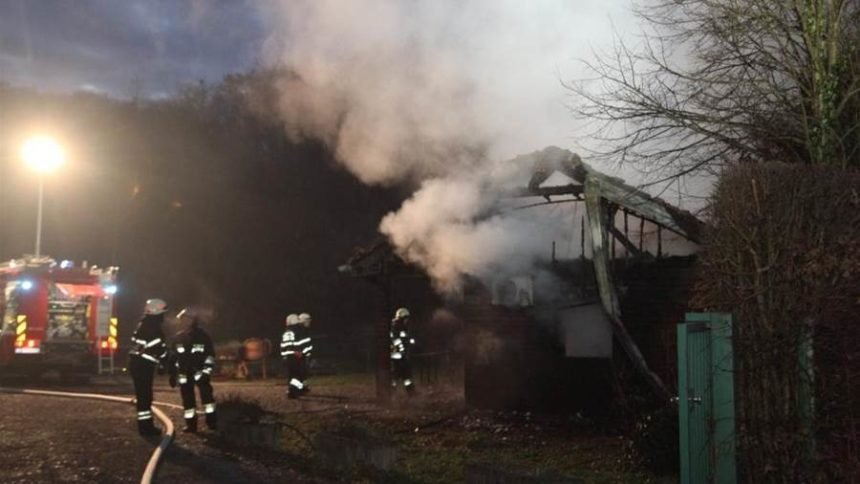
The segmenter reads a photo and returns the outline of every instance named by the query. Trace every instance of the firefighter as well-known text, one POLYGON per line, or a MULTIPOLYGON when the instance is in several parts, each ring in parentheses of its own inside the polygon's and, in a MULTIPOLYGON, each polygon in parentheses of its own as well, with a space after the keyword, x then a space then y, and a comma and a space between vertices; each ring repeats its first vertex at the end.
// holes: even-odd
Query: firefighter
POLYGON ((410 360, 411 347, 415 344, 415 340, 409 335, 408 324, 410 313, 407 308, 400 308, 395 311, 395 316, 391 323, 390 330, 390 352, 392 376, 392 387, 396 389, 398 382, 401 382, 409 395, 413 395, 415 390, 412 378, 412 370, 410 360))
POLYGON ((299 315, 291 314, 286 317, 286 329, 282 336, 281 347, 281 355, 285 362, 287 370, 288 386, 288 398, 294 399, 309 391, 306 381, 308 377, 308 362, 311 356, 313 348, 311 338, 309 334, 309 327, 312 319, 309 313, 303 313, 299 315))
POLYGON ((172 388, 179 384, 184 412, 185 425, 184 432, 197 433, 197 417, 195 393, 195 385, 198 389, 204 409, 206 425, 211 430, 217 430, 217 417, 212 385, 210 380, 215 366, 215 355, 213 343, 209 335, 199 327, 200 323, 199 316, 196 311, 190 308, 185 308, 176 316, 184 329, 175 335, 172 351, 170 370, 170 383, 172 388))
POLYGON ((132 339, 134 346, 129 353, 129 368, 133 381, 136 399, 138 430, 141 435, 160 435, 160 431, 154 426, 151 407, 153 394, 153 379, 157 367, 159 372, 163 375, 163 361, 167 354, 167 350, 162 329, 162 325, 167 307, 166 302, 160 299, 150 299, 145 302, 144 315, 133 334, 132 339))

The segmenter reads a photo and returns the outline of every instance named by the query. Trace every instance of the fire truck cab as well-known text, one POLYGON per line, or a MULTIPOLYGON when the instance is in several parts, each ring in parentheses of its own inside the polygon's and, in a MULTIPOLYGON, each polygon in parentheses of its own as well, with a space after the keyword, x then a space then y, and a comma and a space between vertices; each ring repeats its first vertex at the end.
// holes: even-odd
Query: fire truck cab
POLYGON ((63 374, 95 371, 97 357, 108 353, 112 356, 117 346, 117 321, 114 311, 114 296, 117 290, 116 281, 118 267, 100 268, 96 266, 77 265, 70 261, 58 261, 46 256, 38 257, 25 257, 0 263, 0 315, 3 319, 0 334, 0 368, 10 371, 34 373, 56 370, 63 374))

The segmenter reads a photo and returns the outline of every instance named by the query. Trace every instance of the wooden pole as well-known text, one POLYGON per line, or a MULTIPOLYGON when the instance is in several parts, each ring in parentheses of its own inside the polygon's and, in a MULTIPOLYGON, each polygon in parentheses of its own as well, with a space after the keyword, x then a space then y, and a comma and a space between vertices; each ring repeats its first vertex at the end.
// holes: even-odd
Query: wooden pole
POLYGON ((581 216, 581 256, 584 260, 585 256, 585 229, 584 216, 581 216))
POLYGON ((614 227, 609 227, 608 231, 614 238, 619 240, 624 247, 627 253, 633 253, 634 256, 640 256, 641 254, 637 249, 635 245, 616 228, 614 227))
MULTIPOLYGON (((616 258, 616 238, 612 236, 611 249, 611 262, 615 260, 616 258)), ((609 227, 614 228, 614 223, 609 227)), ((614 222, 614 217, 613 215, 613 220, 610 222, 614 222)))
POLYGON ((376 395, 378 400, 382 403, 388 403, 391 398, 390 350, 389 331, 390 329, 388 319, 391 313, 392 300, 391 295, 391 283, 392 275, 387 273, 384 266, 382 278, 383 277, 382 289, 384 293, 384 313, 383 317, 378 319, 375 329, 376 351, 376 395))
MULTIPOLYGON (((629 239, 628 218, 628 212, 625 208, 623 211, 624 215, 624 234, 625 238, 629 239)), ((626 260, 629 255, 629 249, 628 251, 625 245, 625 258, 626 260)))

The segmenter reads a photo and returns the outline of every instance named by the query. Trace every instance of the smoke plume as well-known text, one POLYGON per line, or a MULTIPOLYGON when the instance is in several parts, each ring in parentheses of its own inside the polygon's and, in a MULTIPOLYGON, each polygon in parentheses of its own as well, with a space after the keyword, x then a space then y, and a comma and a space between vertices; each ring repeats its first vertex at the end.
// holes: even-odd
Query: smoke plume
POLYGON ((421 186, 401 208, 383 218, 380 228, 404 257, 425 267, 443 291, 456 287, 463 274, 478 276, 526 270, 536 259, 549 257, 553 241, 578 247, 578 236, 570 210, 558 206, 552 210, 513 210, 502 194, 506 188, 528 182, 523 167, 509 167, 499 161, 552 144, 569 145, 574 127, 564 107, 565 92, 559 80, 572 74, 566 70, 577 56, 584 57, 588 49, 608 38, 610 12, 602 1, 426 1, 368 0, 357 2, 334 0, 274 0, 265 4, 273 33, 266 46, 268 61, 291 70, 280 82, 280 111, 291 137, 323 139, 341 163, 366 184, 389 184, 412 180, 421 186))

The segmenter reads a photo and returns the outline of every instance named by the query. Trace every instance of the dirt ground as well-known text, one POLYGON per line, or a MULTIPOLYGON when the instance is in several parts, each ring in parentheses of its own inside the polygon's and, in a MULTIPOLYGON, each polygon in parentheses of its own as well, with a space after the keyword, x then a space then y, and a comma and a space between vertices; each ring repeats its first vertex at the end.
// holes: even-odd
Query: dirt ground
POLYGON ((141 439, 128 425, 131 416, 129 407, 109 402, 83 401, 52 397, 0 394, 0 483, 64 482, 75 483, 93 482, 110 483, 138 482, 156 441, 141 439))
MULTIPOLYGON (((554 417, 520 413, 479 411, 466 409, 461 388, 444 382, 419 387, 417 396, 408 397, 399 389, 389 406, 376 404, 373 376, 364 374, 317 377, 310 379, 311 393, 298 400, 287 400, 285 382, 276 380, 216 381, 216 394, 219 399, 241 399, 255 401, 268 411, 275 412, 285 425, 280 458, 268 456, 282 462, 286 460, 291 468, 312 479, 326 481, 443 483, 463 482, 465 466, 482 466, 534 475, 576 478, 589 483, 671 483, 676 479, 651 475, 636 468, 629 460, 626 440, 618 435, 608 435, 595 429, 591 423, 576 417, 554 417), (397 448, 397 463, 391 471, 381 472, 365 469, 347 473, 329 468, 316 457, 310 443, 322 431, 361 436, 390 443, 397 448)), ((178 403, 178 394, 159 384, 156 398, 178 403)))
MULTIPOLYGON (((640 470, 627 459, 626 439, 597 430, 592 424, 578 417, 553 417, 522 413, 467 410, 460 387, 444 383, 419 386, 417 395, 409 398, 400 390, 389 405, 376 404, 372 376, 359 374, 311 378, 311 393, 298 400, 286 399, 286 383, 280 380, 215 380, 216 399, 256 402, 283 424, 280 450, 238 447, 208 431, 195 436, 179 433, 158 473, 158 482, 224 483, 229 482, 361 482, 440 483, 463 482, 466 467, 477 467, 593 483, 671 483, 676 479, 654 476, 640 470), (319 457, 313 443, 320 432, 354 436, 373 442, 384 442, 397 450, 395 467, 383 472, 367 466, 350 470, 334 469, 319 457)), ((134 435, 133 411, 120 405, 67 401, 29 400, 37 397, 0 395, 5 410, 0 422, 0 482, 136 482, 154 444, 134 435), (51 449, 46 459, 44 448, 51 449), (74 471, 61 472, 64 467, 74 471)), ((61 389, 129 395, 132 389, 126 376, 96 378, 90 386, 61 389)), ((178 391, 170 388, 164 378, 156 380, 156 401, 180 404, 178 391)), ((181 410, 167 409, 176 426, 182 427, 181 410)))
MULTIPOLYGON (((139 482, 144 469, 154 449, 160 441, 159 437, 144 438, 137 435, 134 408, 126 404, 54 397, 0 393, 0 482, 21 484, 40 483, 123 483, 139 482)), ((168 450, 157 475, 157 482, 208 483, 310 482, 282 463, 263 467, 257 461, 214 445, 214 434, 205 432, 195 436, 180 434, 168 450)), ((127 394, 130 387, 119 384, 86 388, 88 392, 127 394)), ((181 417, 176 410, 167 410, 176 425, 180 425, 181 417)), ((58 390, 77 391, 81 388, 62 387, 58 390)))

